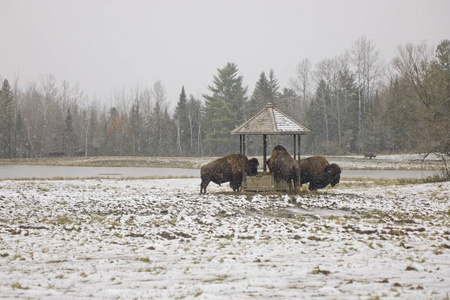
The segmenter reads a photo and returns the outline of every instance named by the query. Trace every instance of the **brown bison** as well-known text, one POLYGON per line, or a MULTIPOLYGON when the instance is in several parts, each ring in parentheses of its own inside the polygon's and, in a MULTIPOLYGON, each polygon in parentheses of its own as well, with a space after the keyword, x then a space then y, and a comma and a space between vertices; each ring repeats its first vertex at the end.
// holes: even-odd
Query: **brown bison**
POLYGON ((330 184, 334 186, 339 183, 341 170, 339 166, 335 163, 331 164, 322 156, 315 156, 300 160, 301 183, 309 183, 309 190, 315 190, 319 189, 324 188, 330 184))
POLYGON ((299 174, 300 172, 298 163, 295 160, 287 151, 282 145, 276 145, 273 150, 270 158, 266 162, 268 166, 271 173, 273 174, 275 182, 277 183, 284 179, 289 186, 289 191, 292 192, 292 181, 294 184, 294 191, 298 191, 299 179, 299 174))
POLYGON ((366 152, 368 153, 364 153, 364 158, 368 158, 371 159, 376 157, 376 154, 372 152, 366 152))
POLYGON ((231 154, 204 165, 201 169, 201 186, 200 193, 206 193, 206 188, 211 181, 219 185, 225 182, 230 182, 230 185, 234 192, 240 191, 243 179, 243 170, 249 176, 253 176, 257 174, 257 168, 259 164, 258 160, 255 157, 249 160, 246 156, 239 154, 231 154))

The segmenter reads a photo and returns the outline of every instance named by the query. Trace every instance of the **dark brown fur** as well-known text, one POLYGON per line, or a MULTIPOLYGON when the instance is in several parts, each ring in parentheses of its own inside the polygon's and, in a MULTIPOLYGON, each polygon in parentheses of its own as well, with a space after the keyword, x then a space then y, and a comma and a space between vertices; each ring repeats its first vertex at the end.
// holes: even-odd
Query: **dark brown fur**
POLYGON ((376 154, 372 152, 366 152, 368 153, 364 153, 364 158, 368 158, 371 159, 376 157, 376 154))
POLYGON ((322 156, 315 156, 300 160, 301 183, 309 183, 309 190, 315 190, 324 188, 330 184, 334 186, 339 183, 340 179, 341 170, 339 166, 335 163, 331 164, 322 156))
POLYGON ((290 192, 297 192, 299 187, 299 165, 283 146, 277 144, 273 150, 270 158, 266 162, 268 166, 270 171, 273 175, 276 182, 280 182, 282 180, 286 181, 289 186, 290 192), (294 184, 294 191, 292 188, 292 181, 294 184))
POLYGON ((243 179, 243 171, 245 170, 246 175, 253 176, 257 174, 257 168, 259 164, 258 160, 255 157, 249 160, 246 156, 239 154, 231 154, 204 165, 201 169, 201 186, 200 193, 206 193, 206 188, 211 181, 219 185, 225 182, 230 182, 230 185, 233 191, 240 191, 243 179))

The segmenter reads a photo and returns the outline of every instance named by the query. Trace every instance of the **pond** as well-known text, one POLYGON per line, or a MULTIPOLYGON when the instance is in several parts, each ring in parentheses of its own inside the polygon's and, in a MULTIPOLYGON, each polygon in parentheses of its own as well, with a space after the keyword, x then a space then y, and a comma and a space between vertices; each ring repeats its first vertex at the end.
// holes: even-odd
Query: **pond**
POLYGON ((126 178, 131 177, 135 178, 148 177, 200 177, 200 169, 169 168, 155 168, 133 167, 84 167, 62 166, 50 166, 28 165, 0 165, 0 179, 10 179, 33 178, 45 179, 58 178, 90 178, 94 177, 107 178, 126 178))
MULTIPOLYGON (((0 165, 0 179, 12 179, 35 178, 40 179, 63 178, 90 178, 94 177, 107 178, 131 178, 154 177, 200 177, 200 169, 170 168, 132 167, 83 167, 61 166, 18 165, 0 165)), ((435 171, 407 170, 342 170, 341 178, 382 178, 391 179, 408 178, 406 179, 414 178, 418 179, 428 177, 437 174, 435 171)))

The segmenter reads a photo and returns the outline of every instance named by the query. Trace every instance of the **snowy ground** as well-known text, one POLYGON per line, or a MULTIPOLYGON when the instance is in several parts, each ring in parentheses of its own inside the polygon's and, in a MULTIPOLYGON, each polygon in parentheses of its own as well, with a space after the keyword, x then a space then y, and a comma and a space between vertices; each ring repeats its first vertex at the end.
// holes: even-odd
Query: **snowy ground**
POLYGON ((207 195, 199 195, 199 179, 160 179, 144 180, 0 181, 0 298, 25 298, 66 299, 70 298, 169 299, 197 298, 202 299, 259 299, 263 298, 372 299, 387 298, 418 299, 448 299, 450 290, 450 182, 399 186, 369 186, 348 182, 332 189, 293 197, 286 195, 233 195, 227 185, 220 187, 210 183, 207 195))

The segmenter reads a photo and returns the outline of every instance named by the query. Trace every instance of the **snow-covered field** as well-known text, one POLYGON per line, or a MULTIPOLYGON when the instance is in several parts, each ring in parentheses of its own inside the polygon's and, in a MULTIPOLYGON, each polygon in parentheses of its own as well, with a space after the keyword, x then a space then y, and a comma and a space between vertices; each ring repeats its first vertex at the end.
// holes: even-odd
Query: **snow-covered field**
POLYGON ((299 196, 232 194, 229 187, 210 184, 207 195, 199 195, 199 179, 160 179, 144 180, 0 181, 0 298, 39 298, 50 299, 91 298, 138 299, 266 299, 270 298, 287 299, 307 298, 326 299, 375 299, 388 298, 415 299, 448 299, 450 290, 450 182, 397 186, 367 186, 349 182, 328 190, 322 190, 317 193, 303 193, 299 196))

